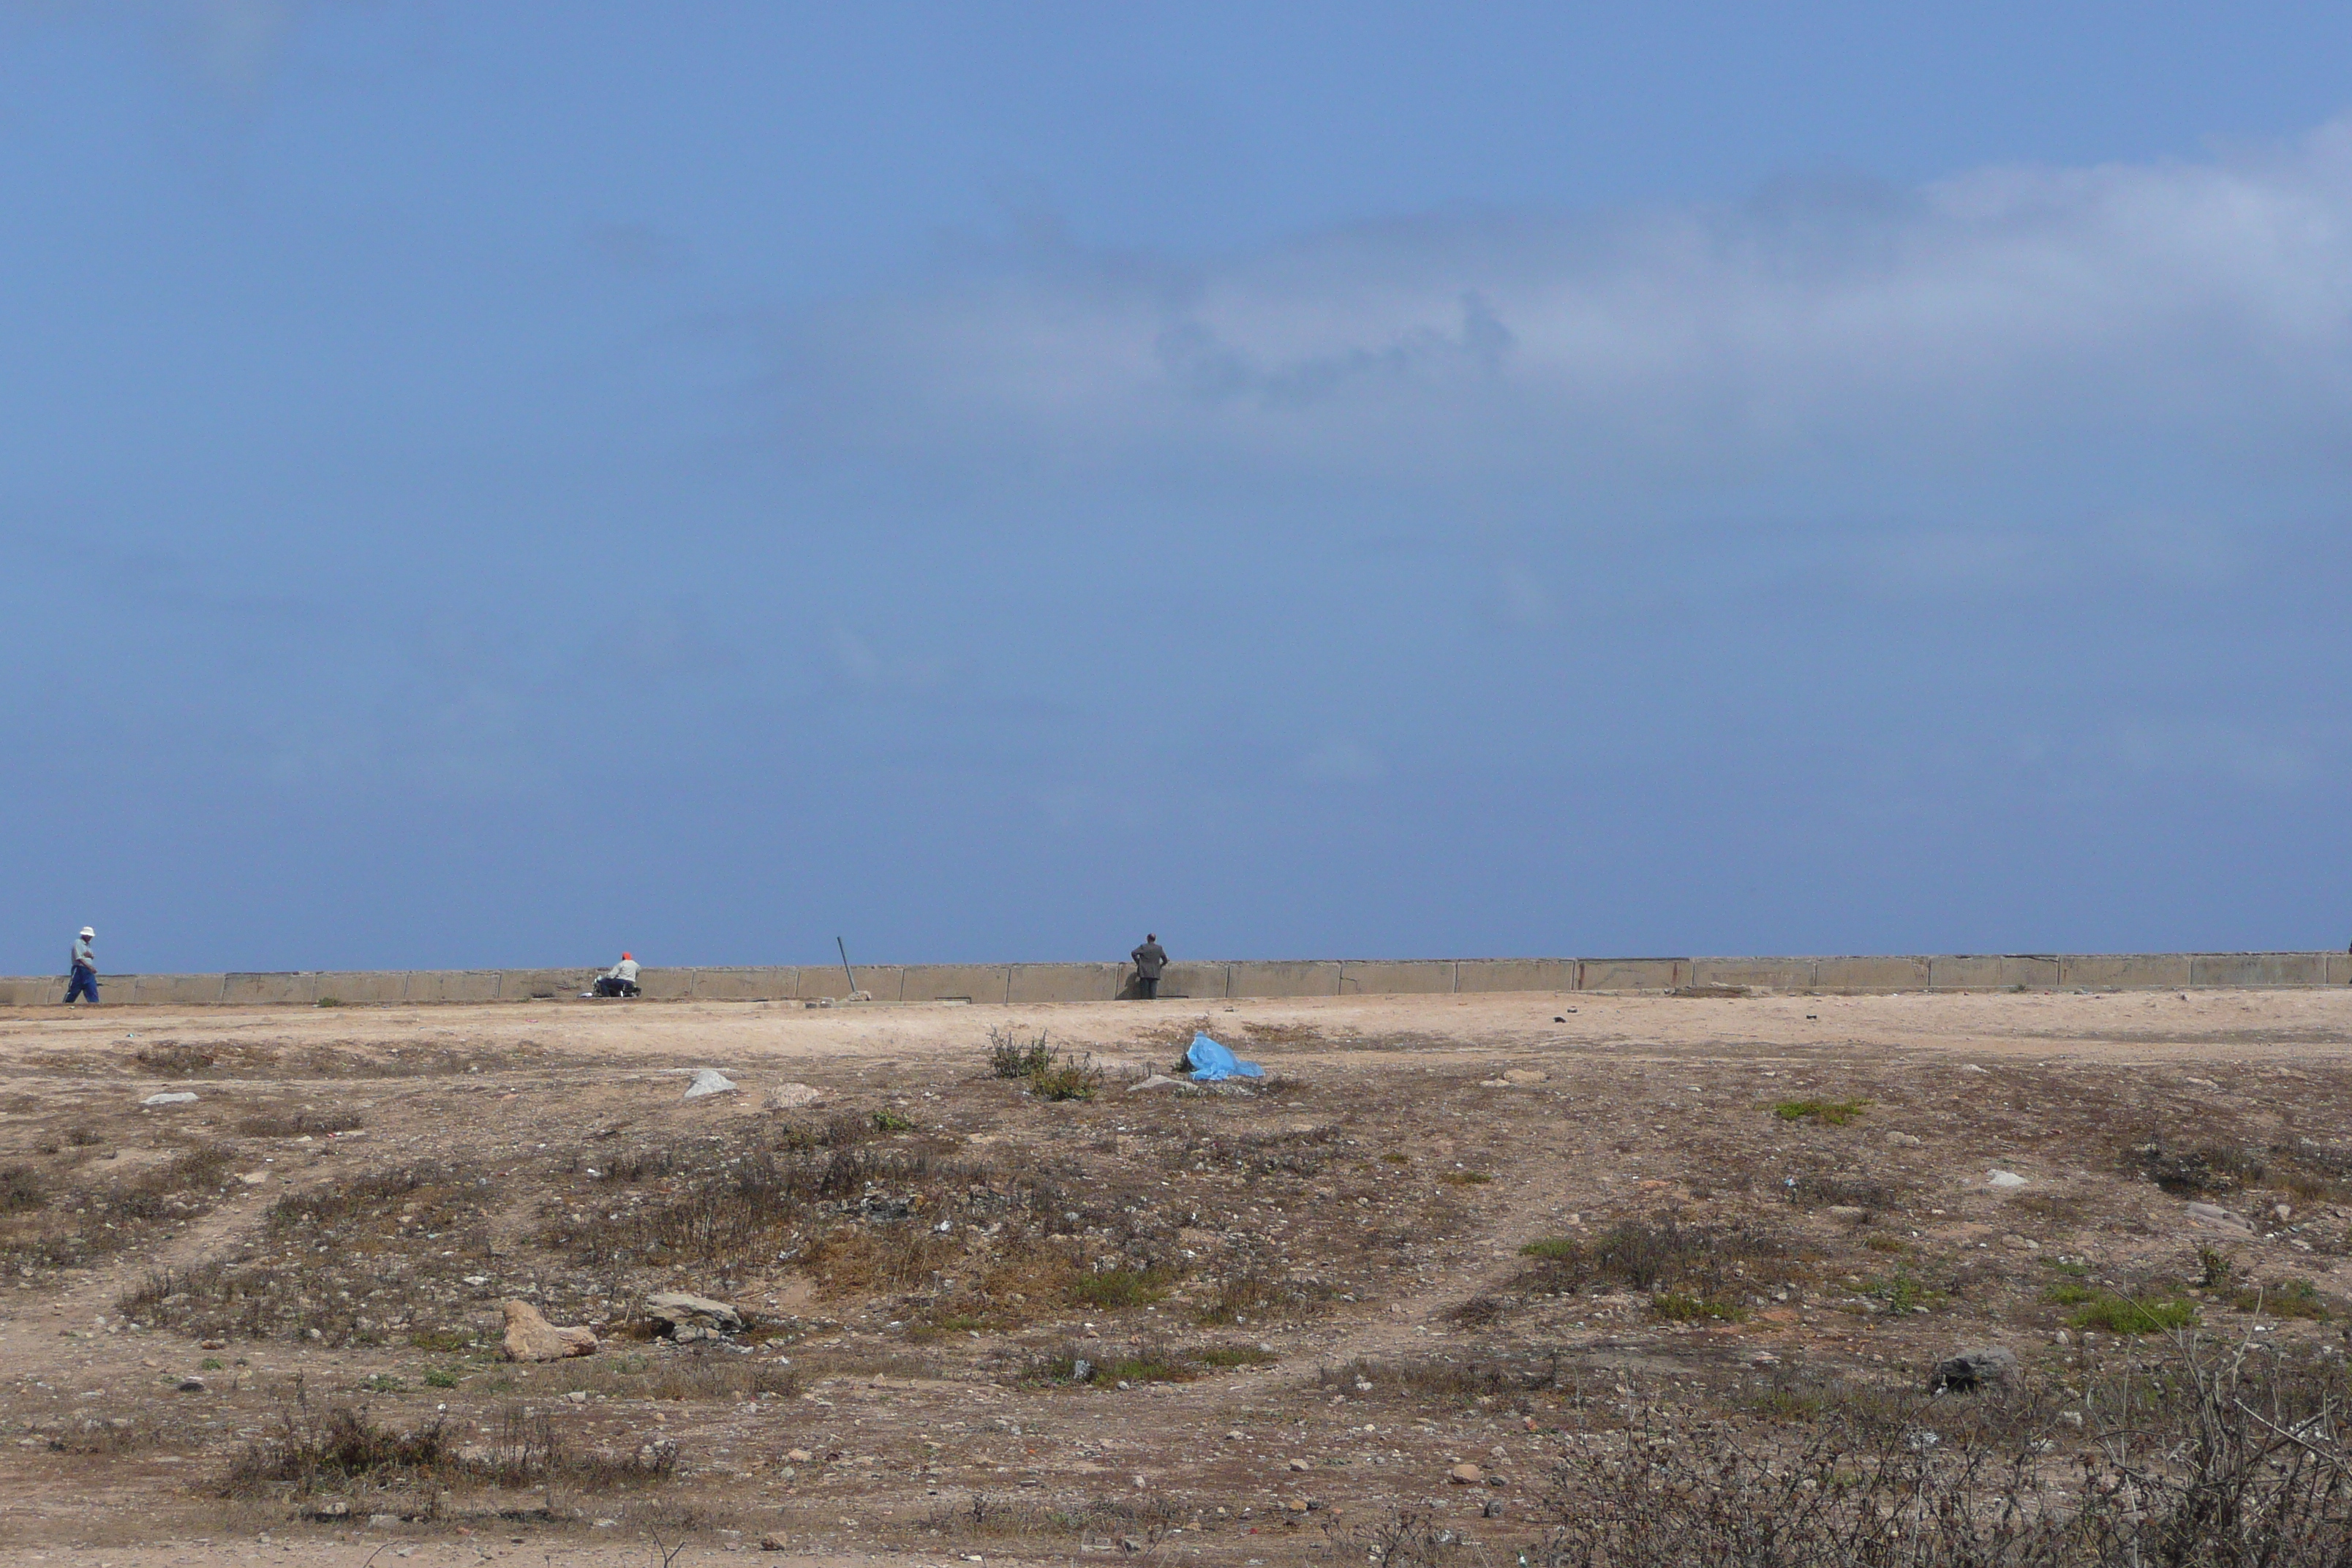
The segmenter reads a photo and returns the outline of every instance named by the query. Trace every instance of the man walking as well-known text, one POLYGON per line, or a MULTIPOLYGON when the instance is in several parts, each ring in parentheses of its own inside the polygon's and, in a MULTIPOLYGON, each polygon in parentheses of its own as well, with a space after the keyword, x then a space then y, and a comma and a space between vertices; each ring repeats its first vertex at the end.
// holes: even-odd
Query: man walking
POLYGON ((68 989, 63 1004, 70 1006, 79 996, 85 996, 92 1005, 100 1003, 93 949, 94 929, 85 925, 73 943, 70 961, 71 967, 68 989))
POLYGON ((1168 955, 1153 933, 1148 933, 1145 942, 1131 952, 1131 959, 1135 965, 1141 999, 1155 999, 1161 974, 1168 962, 1168 955))

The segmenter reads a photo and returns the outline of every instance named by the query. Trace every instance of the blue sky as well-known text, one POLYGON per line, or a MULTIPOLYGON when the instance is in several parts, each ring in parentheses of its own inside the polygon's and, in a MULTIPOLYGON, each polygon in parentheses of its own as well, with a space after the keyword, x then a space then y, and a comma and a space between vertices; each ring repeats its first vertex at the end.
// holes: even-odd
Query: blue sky
POLYGON ((2352 937, 2341 830, 2352 557, 2352 12, 2339 6, 483 5, 50 2, 0 10, 0 649, 6 660, 0 969, 46 971, 87 921, 111 970, 656 963, 878 961, 1099 958, 1156 929, 1180 954, 1226 956, 2312 948, 2352 937))

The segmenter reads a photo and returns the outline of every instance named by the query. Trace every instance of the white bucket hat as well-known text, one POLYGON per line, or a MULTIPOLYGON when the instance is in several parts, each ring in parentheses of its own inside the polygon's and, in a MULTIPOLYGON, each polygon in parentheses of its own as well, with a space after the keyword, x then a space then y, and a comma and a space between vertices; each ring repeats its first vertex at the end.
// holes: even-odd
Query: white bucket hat
POLYGON ((95 932, 91 927, 84 926, 79 934, 84 939, 94 939, 95 932))

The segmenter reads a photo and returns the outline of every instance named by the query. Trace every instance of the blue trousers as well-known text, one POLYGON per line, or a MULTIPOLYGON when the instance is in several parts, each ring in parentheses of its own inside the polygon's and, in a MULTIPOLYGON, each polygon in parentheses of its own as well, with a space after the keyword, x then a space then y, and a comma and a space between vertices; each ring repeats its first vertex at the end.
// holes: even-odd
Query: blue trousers
POLYGON ((73 968, 64 1005, 71 1005, 79 996, 85 995, 90 1004, 95 1005, 100 1002, 94 970, 78 965, 73 968))

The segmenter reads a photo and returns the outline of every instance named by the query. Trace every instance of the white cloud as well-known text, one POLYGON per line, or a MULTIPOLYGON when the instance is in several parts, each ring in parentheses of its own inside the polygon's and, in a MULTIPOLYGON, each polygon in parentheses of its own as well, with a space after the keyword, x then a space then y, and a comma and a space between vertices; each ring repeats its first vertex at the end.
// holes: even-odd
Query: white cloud
POLYGON ((1973 486, 2007 475, 2073 471, 2130 453, 2270 472, 2283 457, 2333 481, 2352 382, 2352 126, 2337 123, 2262 156, 2077 169, 1990 168, 1906 192, 1783 194, 1738 208, 1658 210, 1591 223, 1528 216, 1436 217, 1362 226, 1200 267, 1055 254, 991 278, 866 299, 807 324, 791 374, 814 391, 803 436, 921 455, 1016 449, 1056 465, 1115 467, 1136 454, 1186 454, 1326 477, 1445 480, 1468 476, 1563 481, 1593 497, 1781 484, 1860 496, 1892 476, 1973 486))

